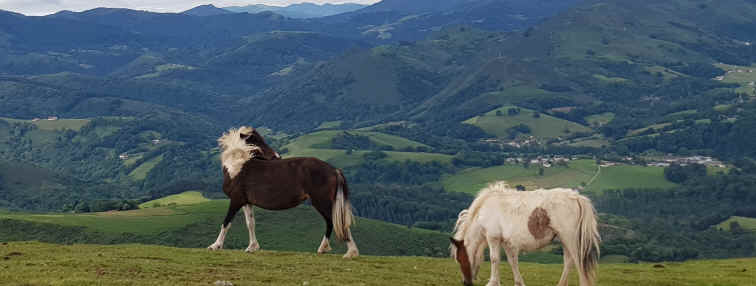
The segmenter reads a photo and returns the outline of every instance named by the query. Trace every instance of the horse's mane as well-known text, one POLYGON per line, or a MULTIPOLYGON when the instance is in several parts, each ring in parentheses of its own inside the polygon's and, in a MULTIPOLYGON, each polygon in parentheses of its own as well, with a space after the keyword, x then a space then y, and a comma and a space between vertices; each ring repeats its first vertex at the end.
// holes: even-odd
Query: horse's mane
MULTIPOLYGON (((456 222, 454 230, 454 239, 459 240, 464 240, 471 225, 473 220, 477 216, 480 209, 484 202, 490 197, 501 194, 516 192, 516 189, 511 188, 505 181, 498 181, 488 185, 488 186, 480 191, 468 209, 463 210, 459 213, 457 222, 456 222)), ((453 257, 456 253, 456 247, 452 244, 450 248, 453 257)))
POLYGON ((217 140, 222 151, 221 158, 222 165, 228 172, 230 177, 233 178, 240 172, 244 163, 253 158, 254 156, 253 151, 259 151, 260 147, 249 144, 240 136, 243 134, 251 134, 255 129, 245 126, 243 126, 237 129, 232 127, 217 140))

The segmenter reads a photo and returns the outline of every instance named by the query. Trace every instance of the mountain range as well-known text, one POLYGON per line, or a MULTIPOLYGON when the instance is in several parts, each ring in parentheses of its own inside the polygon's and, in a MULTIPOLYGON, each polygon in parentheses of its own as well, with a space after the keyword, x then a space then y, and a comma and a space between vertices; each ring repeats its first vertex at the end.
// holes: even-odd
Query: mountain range
POLYGON ((350 12, 364 8, 366 5, 353 3, 333 4, 328 3, 324 4, 304 3, 299 3, 282 7, 259 4, 243 6, 235 6, 223 7, 224 10, 236 12, 258 13, 267 11, 276 13, 291 18, 316 18, 330 16, 350 12))

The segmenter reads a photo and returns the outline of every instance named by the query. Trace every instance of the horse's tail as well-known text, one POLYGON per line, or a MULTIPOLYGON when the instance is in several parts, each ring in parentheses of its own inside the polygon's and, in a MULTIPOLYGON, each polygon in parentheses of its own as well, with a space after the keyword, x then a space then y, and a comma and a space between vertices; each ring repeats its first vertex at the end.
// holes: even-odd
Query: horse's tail
POLYGON ((348 199, 349 191, 346 181, 341 171, 337 169, 338 185, 335 199, 333 203, 332 212, 332 220, 336 237, 344 241, 350 241, 349 229, 354 220, 351 205, 348 199))
POLYGON ((588 285, 595 285, 598 267, 598 260, 600 256, 600 251, 599 244, 601 240, 597 225, 596 212, 590 200, 583 196, 579 196, 577 202, 579 209, 577 244, 577 265, 580 275, 584 277, 588 285))

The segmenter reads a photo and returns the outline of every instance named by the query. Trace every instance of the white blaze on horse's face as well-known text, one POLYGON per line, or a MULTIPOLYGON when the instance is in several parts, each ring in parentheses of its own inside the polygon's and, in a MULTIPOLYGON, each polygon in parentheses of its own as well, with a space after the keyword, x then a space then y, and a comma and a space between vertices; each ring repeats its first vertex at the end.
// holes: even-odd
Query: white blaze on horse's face
POLYGON ((242 127, 238 129, 231 129, 218 139, 219 145, 222 151, 221 158, 222 164, 232 179, 240 172, 244 164, 249 160, 253 158, 253 152, 262 152, 258 146, 248 144, 245 139, 255 130, 250 127, 242 127))

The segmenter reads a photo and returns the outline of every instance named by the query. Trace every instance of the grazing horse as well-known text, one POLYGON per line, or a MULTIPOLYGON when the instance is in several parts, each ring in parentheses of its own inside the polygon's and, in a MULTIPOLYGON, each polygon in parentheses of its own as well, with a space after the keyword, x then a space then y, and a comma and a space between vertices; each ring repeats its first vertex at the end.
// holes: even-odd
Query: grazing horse
POLYGON ((502 182, 496 182, 479 192, 477 196, 469 208, 460 212, 455 228, 455 233, 451 240, 451 253, 461 267, 464 285, 472 285, 481 264, 486 246, 490 247, 491 275, 488 285, 500 285, 499 276, 500 250, 503 246, 512 269, 516 286, 525 286, 518 265, 518 256, 521 251, 531 251, 539 249, 551 243, 554 238, 558 236, 563 246, 564 269, 558 286, 568 286, 568 273, 572 265, 576 265, 581 286, 591 286, 595 284, 600 238, 597 227, 595 210, 589 199, 570 189, 556 189, 519 192, 502 182))
POLYGON ((331 250, 329 242, 332 232, 335 231, 336 237, 347 242, 348 250, 344 258, 358 257, 359 252, 350 231, 353 218, 346 181, 341 171, 316 158, 298 158, 282 159, 265 143, 263 138, 251 127, 242 127, 238 129, 231 129, 217 140, 222 150, 221 159, 224 174, 223 191, 230 199, 230 205, 217 240, 207 248, 214 250, 222 249, 225 238, 234 217, 240 208, 243 208, 249 232, 250 241, 246 251, 251 252, 259 250, 260 246, 256 239, 254 230, 255 224, 252 206, 256 206, 270 210, 281 210, 293 208, 310 198, 313 206, 326 221, 326 231, 317 253, 325 253, 331 250))

